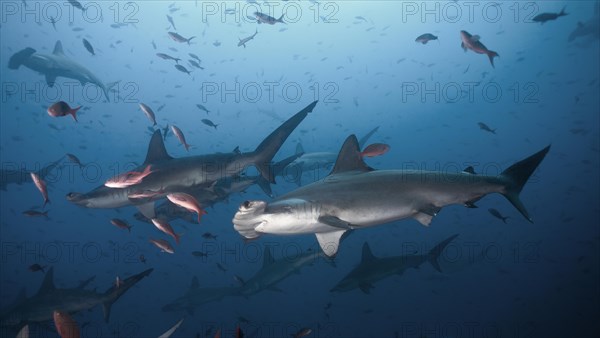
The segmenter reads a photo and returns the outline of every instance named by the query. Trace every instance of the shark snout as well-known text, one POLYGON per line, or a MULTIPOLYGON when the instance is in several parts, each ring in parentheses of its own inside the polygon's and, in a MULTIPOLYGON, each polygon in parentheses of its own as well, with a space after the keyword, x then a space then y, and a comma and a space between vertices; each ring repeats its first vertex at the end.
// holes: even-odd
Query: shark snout
POLYGON ((81 206, 87 206, 88 202, 86 199, 84 194, 73 192, 71 192, 66 195, 66 199, 71 202, 81 206))
POLYGON ((234 225, 234 229, 240 233, 243 236, 249 239, 258 237, 258 228, 264 221, 264 212, 268 203, 261 201, 245 201, 240 206, 232 221, 234 225))

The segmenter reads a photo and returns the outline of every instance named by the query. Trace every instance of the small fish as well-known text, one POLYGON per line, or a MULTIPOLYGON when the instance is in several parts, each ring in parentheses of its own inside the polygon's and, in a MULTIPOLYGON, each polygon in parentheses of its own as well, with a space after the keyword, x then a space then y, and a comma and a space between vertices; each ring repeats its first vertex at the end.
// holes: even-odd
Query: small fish
POLYGON ((166 16, 168 21, 171 25, 173 28, 173 29, 177 30, 173 20, 171 16, 167 15, 166 16))
POLYGON ((213 123, 211 120, 207 119, 202 119, 201 121, 206 125, 210 127, 214 127, 216 130, 218 125, 213 123))
POLYGON ((390 150, 390 146, 386 144, 379 143, 375 143, 368 146, 361 152, 361 156, 364 157, 373 157, 382 155, 386 153, 390 150))
POLYGON ((221 42, 217 40, 216 39, 213 43, 213 44, 215 47, 219 47, 221 44, 221 42))
POLYGON ((191 212, 197 212, 197 218, 199 224, 203 215, 208 213, 204 210, 196 199, 196 198, 188 194, 184 193, 172 193, 167 195, 167 199, 173 203, 186 209, 191 212))
POLYGON ((491 129, 489 126, 482 122, 478 122, 478 125, 482 131, 483 130, 492 133, 492 134, 496 134, 496 129, 491 129))
POLYGON ((84 46, 91 54, 95 56, 94 48, 88 40, 84 38, 83 41, 84 46))
POLYGON ((125 221, 117 218, 113 218, 110 222, 115 226, 121 229, 126 229, 130 234, 132 226, 130 225, 125 221))
POLYGON ((228 8, 224 10, 224 13, 227 14, 234 14, 236 13, 236 9, 230 8, 228 8))
POLYGON ((156 50, 157 48, 156 44, 153 39, 152 43, 153 49, 156 50))
POLYGON ((565 13, 565 8, 564 6, 560 13, 542 13, 536 16, 531 20, 535 22, 539 22, 543 24, 548 21, 556 20, 559 17, 568 15, 568 13, 565 13))
POLYGON ((254 38, 257 34, 257 29, 254 34, 243 39, 239 39, 238 45, 236 46, 244 46, 242 47, 246 48, 246 43, 254 39, 254 38))
POLYGON ((299 338, 307 336, 311 334, 312 333, 312 329, 308 328, 301 328, 297 333, 293 334, 293 337, 295 338, 299 338))
POLYGON ((192 53, 188 53, 189 56, 195 59, 199 62, 201 62, 201 60, 196 54, 192 53))
POLYGON ((464 30, 460 32, 461 39, 462 41, 461 46, 466 53, 467 50, 471 50, 478 54, 483 54, 487 55, 491 64, 494 68, 494 57, 498 57, 499 55, 497 52, 489 50, 487 47, 480 42, 480 37, 477 35, 472 35, 464 30))
POLYGON ((506 220, 510 217, 506 217, 502 215, 499 211, 493 208, 489 208, 491 209, 488 209, 488 212, 495 217, 501 220, 506 224, 507 223, 506 220))
POLYGON ((190 145, 188 144, 187 143, 184 135, 182 131, 177 127, 173 125, 172 124, 171 129, 177 138, 184 147, 185 147, 186 151, 190 151, 189 150, 190 145))
POLYGON ((200 257, 207 257, 208 255, 209 254, 204 252, 198 251, 193 251, 192 254, 193 256, 200 257))
POLYGON ((141 109, 148 118, 153 124, 153 126, 156 126, 156 119, 155 114, 151 108, 145 104, 144 103, 140 103, 139 105, 141 109))
POLYGON ((47 113, 52 117, 62 117, 67 115, 71 115, 76 122, 78 122, 76 114, 78 110, 79 110, 83 107, 82 106, 72 109, 67 103, 63 101, 59 101, 59 102, 53 104, 47 109, 47 113))
POLYGON ((83 11, 85 11, 85 10, 81 4, 82 3, 80 3, 76 0, 68 0, 69 3, 74 7, 83 11))
POLYGON ((56 329, 61 338, 80 338, 81 334, 80 335, 80 330, 75 320, 66 312, 61 311, 57 310, 54 310, 53 315, 54 322, 56 327, 56 329))
POLYGON ((34 183, 42 195, 44 199, 44 202, 43 207, 45 207, 47 203, 51 203, 48 197, 48 193, 46 184, 36 173, 32 172, 33 173, 30 173, 32 179, 34 183))
POLYGON ((48 213, 49 211, 42 212, 34 210, 25 210, 27 211, 23 211, 22 214, 29 217, 43 217, 47 219, 48 219, 48 213))
POLYGON ((168 241, 161 239, 150 239, 149 241, 161 250, 161 252, 165 252, 170 254, 174 254, 174 250, 173 248, 168 241))
POLYGON ((136 199, 151 198, 153 197, 164 193, 165 192, 161 190, 157 191, 147 190, 143 190, 145 191, 133 191, 129 193, 127 197, 130 199, 136 199))
POLYGON ((429 33, 426 33, 419 36, 415 39, 415 42, 421 43, 425 45, 426 44, 430 41, 433 40, 438 40, 438 37, 434 35, 429 33))
POLYGON ((197 68, 203 70, 204 68, 200 66, 200 65, 197 61, 193 60, 188 60, 188 61, 192 66, 197 68))
POLYGON ((109 179, 105 182, 105 186, 111 188, 125 188, 140 183, 144 178, 152 173, 151 165, 147 165, 145 169, 141 172, 132 171, 121 174, 109 179))
POLYGON ((179 234, 176 234, 170 224, 165 221, 164 221, 160 219, 155 218, 151 219, 152 223, 161 231, 170 236, 174 238, 176 242, 176 244, 179 244, 180 236, 179 234))
POLYGON ((77 164, 80 168, 84 166, 81 162, 75 155, 68 153, 66 155, 70 162, 77 164))
POLYGON ((207 232, 203 234, 202 237, 206 239, 212 239, 216 240, 218 236, 213 234, 209 232, 207 232))
POLYGON ((185 42, 189 45, 191 40, 195 38, 195 36, 188 38, 187 39, 177 33, 173 32, 168 32, 169 38, 170 36, 172 40, 182 43, 185 42))
POLYGON ((55 23, 56 25, 56 21, 54 17, 50 17, 50 21, 52 24, 55 31, 57 31, 56 27, 55 23))
POLYGON ((228 271, 227 270, 224 266, 217 262, 216 264, 219 270, 223 271, 224 272, 228 271))
POLYGON ((35 272, 40 271, 44 273, 46 273, 45 272, 44 268, 47 266, 41 266, 40 264, 36 263, 31 265, 27 268, 32 272, 35 272))
POLYGON ((189 75, 191 75, 191 71, 190 73, 184 66, 178 64, 174 66, 176 67, 175 68, 180 71, 189 75))
POLYGON ((255 18, 259 24, 262 23, 273 25, 279 22, 280 23, 286 23, 283 21, 284 13, 279 19, 275 19, 275 18, 263 13, 259 12, 255 12, 254 15, 255 18))
POLYGON ((173 57, 167 54, 163 53, 156 53, 156 57, 157 56, 165 60, 172 60, 176 61, 177 64, 181 59, 173 57))
POLYGON ((204 111, 208 114, 210 111, 204 106, 200 104, 196 104, 196 105, 199 109, 204 111))

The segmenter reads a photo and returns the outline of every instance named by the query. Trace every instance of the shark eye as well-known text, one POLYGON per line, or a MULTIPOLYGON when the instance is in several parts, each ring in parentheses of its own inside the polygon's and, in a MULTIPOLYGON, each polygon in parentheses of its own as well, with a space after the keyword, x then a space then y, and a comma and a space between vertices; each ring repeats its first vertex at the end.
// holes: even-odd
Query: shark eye
POLYGON ((250 201, 247 200, 243 202, 243 207, 247 209, 250 207, 250 201))

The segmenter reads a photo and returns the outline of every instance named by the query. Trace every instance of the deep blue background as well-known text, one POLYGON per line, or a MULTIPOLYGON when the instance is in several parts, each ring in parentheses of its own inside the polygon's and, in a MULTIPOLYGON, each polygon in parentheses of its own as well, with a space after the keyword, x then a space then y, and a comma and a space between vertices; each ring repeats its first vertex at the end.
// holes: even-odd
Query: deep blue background
MULTIPOLYGON (((258 25, 244 17, 255 10, 240 2, 237 15, 210 14, 234 7, 234 2, 136 2, 128 6, 106 2, 85 2, 87 16, 61 2, 27 2, 33 14, 23 16, 22 1, 3 2, 1 28, 1 159, 3 168, 17 164, 32 169, 73 152, 87 165, 84 172, 68 164, 49 179, 50 220, 26 218, 20 212, 41 205, 40 194, 32 184, 12 185, 1 193, 1 308, 9 305, 23 285, 33 295, 44 277, 27 269, 33 262, 54 267, 57 286, 70 287, 95 274, 93 286, 104 292, 115 280, 154 266, 155 271, 113 306, 111 323, 103 324, 100 308, 74 316, 79 323, 89 322, 84 336, 158 336, 186 314, 164 313, 160 307, 186 292, 193 275, 199 278, 201 287, 236 285, 233 275, 249 278, 261 267, 263 245, 273 244, 275 258, 311 247, 317 249, 315 236, 267 237, 245 246, 230 221, 242 200, 268 198, 255 186, 208 211, 200 226, 175 221, 176 231, 185 233, 174 255, 159 253, 147 238, 161 236, 153 226, 133 220, 135 209, 107 210, 82 209, 65 201, 66 192, 91 190, 131 162, 142 163, 150 136, 149 122, 137 106, 140 101, 154 107, 160 128, 173 123, 182 129, 192 147, 189 154, 252 150, 281 122, 317 98, 320 102, 278 153, 278 159, 291 155, 300 141, 306 151, 336 151, 351 132, 361 136, 380 125, 371 141, 389 143, 391 152, 367 162, 375 168, 399 169, 403 168, 456 171, 474 163, 476 171, 491 175, 551 143, 553 148, 520 195, 536 223, 530 225, 502 196, 493 195, 478 202, 480 208, 446 207, 427 229, 411 219, 355 232, 342 245, 334 268, 320 261, 279 284, 284 293, 266 291, 248 298, 229 298, 205 305, 184 323, 175 336, 192 336, 212 326, 224 328, 228 337, 241 316, 249 320, 245 332, 268 337, 288 336, 302 327, 313 327, 312 337, 340 336, 409 337, 501 336, 506 337, 590 337, 599 335, 599 128, 598 37, 566 41, 572 29, 593 17, 594 2, 543 2, 500 5, 477 4, 471 15, 463 2, 415 3, 356 1, 349 3, 281 3, 273 9, 261 4, 260 9, 277 17, 285 10, 289 24, 258 25), (333 295, 329 290, 359 262, 361 245, 368 240, 376 257, 425 251, 454 233, 461 234, 442 258, 443 274, 426 265, 377 283, 369 296, 357 290, 333 295), (75 87, 72 96, 66 91, 73 80, 58 79, 59 96, 31 69, 8 70, 9 56, 26 47, 50 54, 57 39, 62 41, 67 56, 88 67, 105 82, 120 81, 110 103, 95 99, 95 86, 75 87), (500 54, 493 69, 485 56, 460 49, 459 30, 480 35, 484 45, 500 54), (49 118, 45 109, 58 99, 89 109, 79 114, 79 124, 69 118, 49 118), (531 13, 558 12, 566 4, 569 15, 543 25, 530 22, 531 13), (166 14, 172 15, 181 36, 197 36, 190 46, 171 41, 166 14), (182 58, 192 76, 177 71, 171 62, 154 56, 158 51, 182 58), (117 216, 134 224, 131 234, 113 227, 108 221, 117 216), (424 46, 413 41, 417 36, 428 31, 440 37, 424 46), (204 70, 195 69, 185 62, 190 52, 200 56, 204 70), (487 212, 493 207, 510 217, 506 225, 487 212), (192 251, 212 249, 217 252, 204 260, 191 255, 192 251), (243 48, 236 43, 257 29, 259 34, 243 48), (96 56, 89 55, 80 39, 87 38, 96 50, 96 56), (497 129, 496 136, 479 129, 478 121, 497 129), (216 131, 200 122, 205 117, 220 125, 216 131), (485 259, 468 259, 484 248, 489 250, 485 259), (200 237, 207 230, 219 236, 216 242, 200 237), (96 8, 102 9, 103 21, 94 22, 96 8), (199 102, 212 111, 208 115, 194 106, 199 102), (270 98, 266 83, 274 83, 274 96, 270 98), (427 7, 438 15, 420 16, 427 7), (149 260, 145 265, 137 259, 141 253, 149 260), (48 20, 57 17, 56 32, 48 20), (133 19, 138 23, 110 27, 133 19), (8 11, 8 5, 18 8, 17 14, 8 11), (466 91, 474 89, 457 97, 456 88, 466 91), (220 272, 217 261, 229 270, 220 272), (59 7, 63 16, 52 14, 59 7)), ((172 135, 165 142, 171 156, 188 156, 172 135)), ((274 190, 277 195, 295 189, 295 185, 280 179, 274 190)))

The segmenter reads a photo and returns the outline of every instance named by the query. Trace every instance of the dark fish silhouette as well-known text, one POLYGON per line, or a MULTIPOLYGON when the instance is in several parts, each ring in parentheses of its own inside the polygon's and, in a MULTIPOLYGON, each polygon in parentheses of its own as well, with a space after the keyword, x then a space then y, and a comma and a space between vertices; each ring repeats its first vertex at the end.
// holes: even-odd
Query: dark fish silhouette
POLYGON ((502 215, 499 211, 493 208, 489 208, 491 209, 488 209, 489 213, 495 217, 501 220, 506 224, 507 223, 506 220, 510 217, 506 217, 502 215))
POLYGON ((216 130, 218 125, 213 123, 211 120, 207 119, 202 119, 201 121, 206 125, 212 127, 214 127, 216 130))
POLYGON ((491 129, 489 126, 482 122, 478 122, 478 124, 481 130, 483 130, 489 132, 493 134, 496 134, 496 129, 491 129))
POLYGON ((415 41, 423 44, 427 44, 429 41, 438 39, 438 37, 434 35, 429 33, 425 33, 416 38, 415 41))
POLYGON ((84 46, 88 51, 89 52, 93 55, 95 55, 94 49, 90 42, 84 38, 83 41, 84 46))
POLYGON ((184 66, 177 64, 176 63, 175 68, 178 70, 189 75, 191 75, 191 72, 187 70, 184 66))
POLYGON ((560 13, 542 13, 536 16, 531 20, 535 22, 539 22, 542 24, 546 23, 544 22, 555 20, 559 17, 568 15, 568 13, 565 13, 565 9, 564 6, 560 13))

